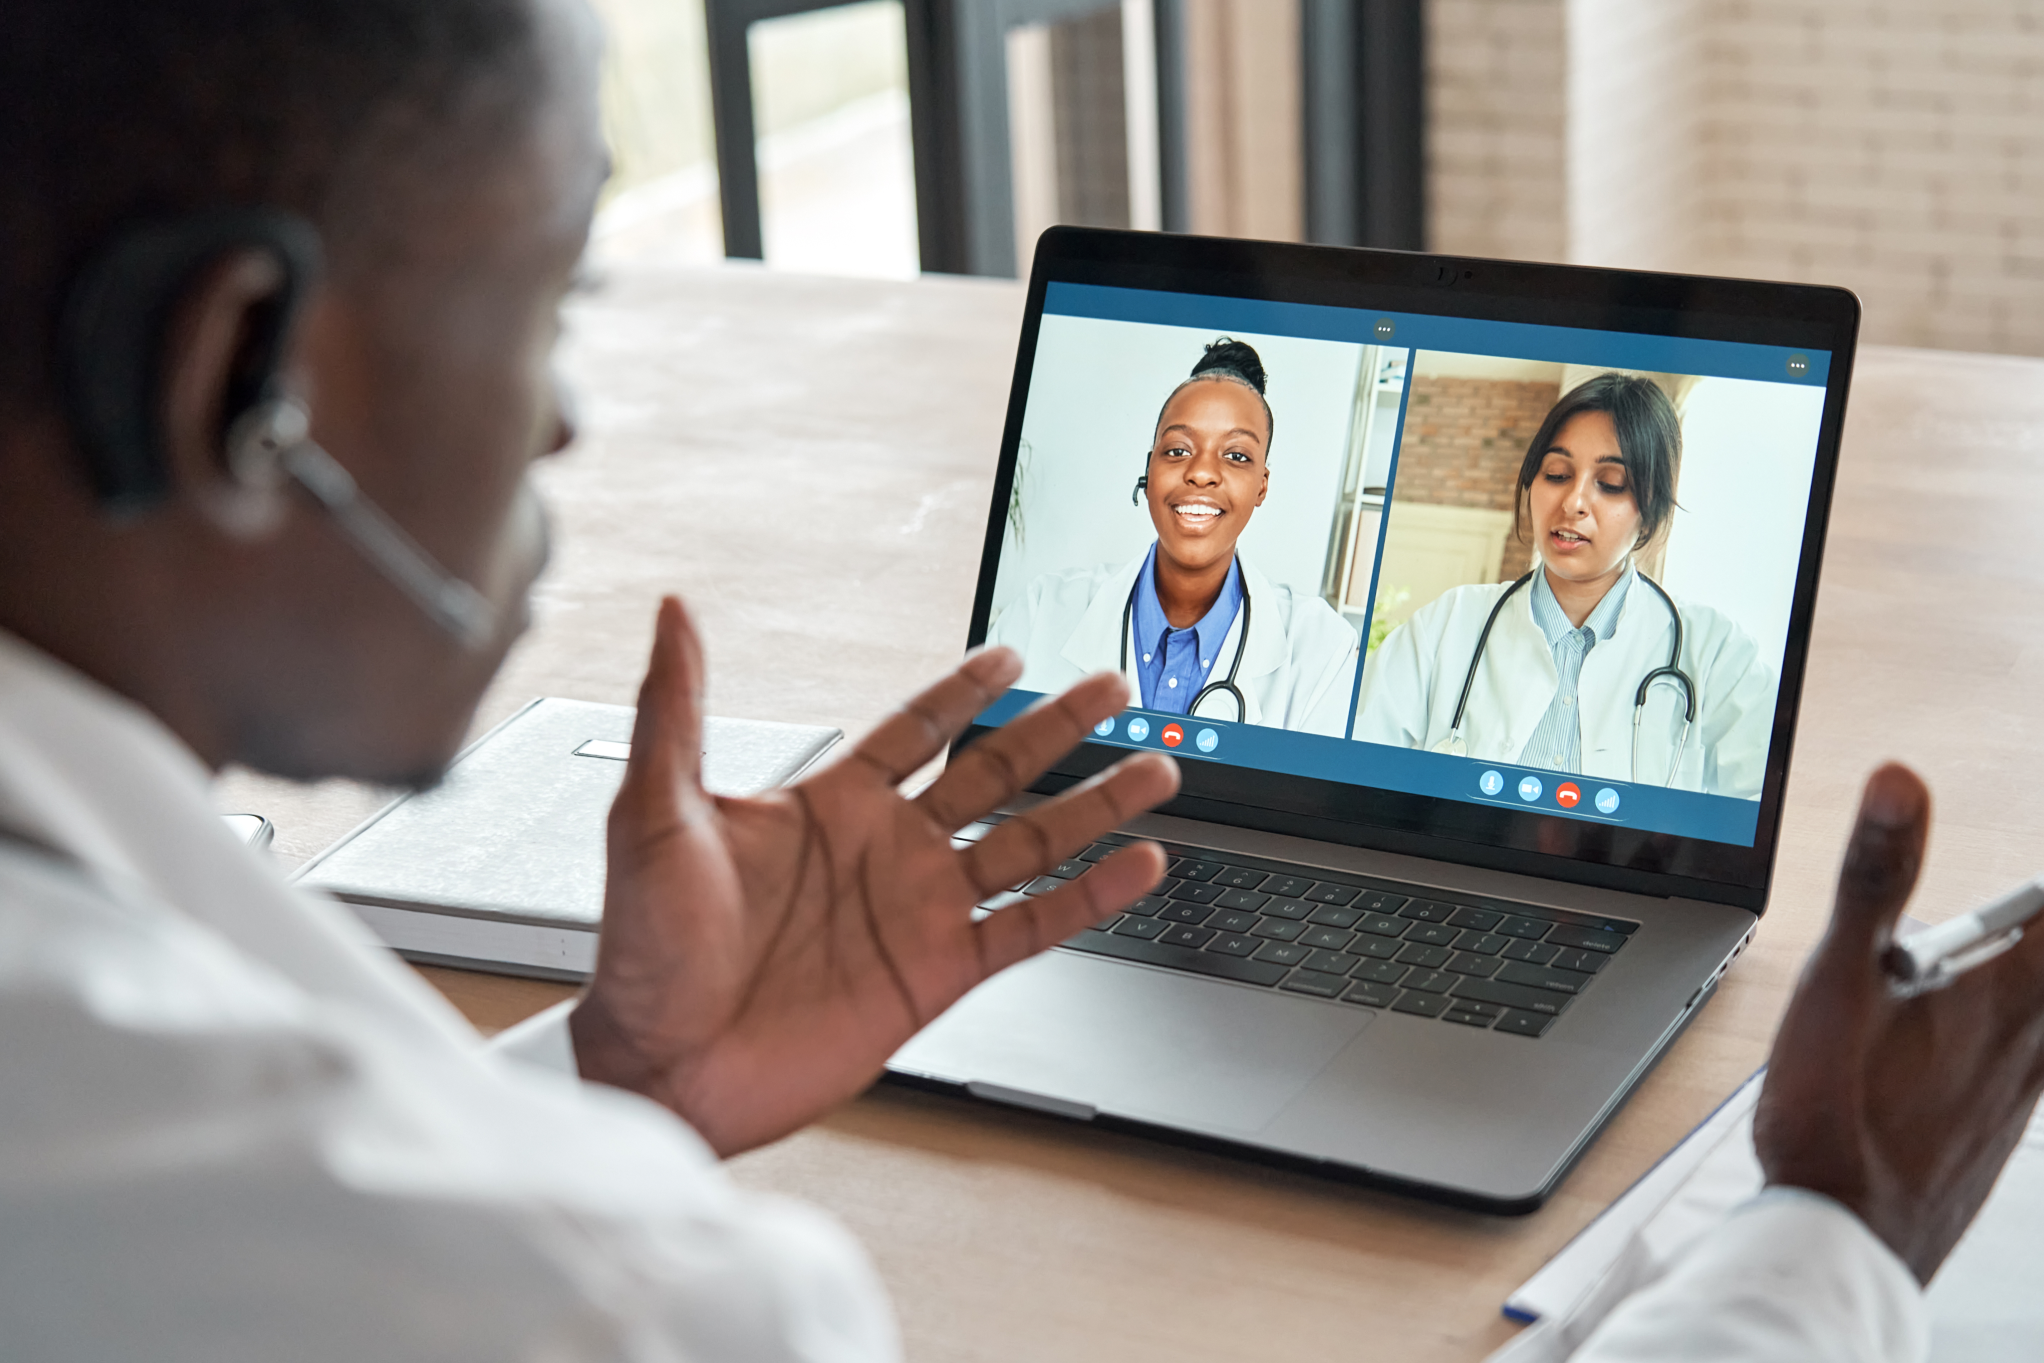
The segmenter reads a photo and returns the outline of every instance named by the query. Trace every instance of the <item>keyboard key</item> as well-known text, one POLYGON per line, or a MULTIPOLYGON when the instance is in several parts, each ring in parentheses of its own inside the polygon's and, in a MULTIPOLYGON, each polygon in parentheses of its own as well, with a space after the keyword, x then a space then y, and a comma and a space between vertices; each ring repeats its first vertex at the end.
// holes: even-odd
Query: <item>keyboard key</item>
POLYGON ((1476 1013, 1451 1006, 1443 1015, 1445 1021, 1487 1029, 1497 1018, 1497 1013, 1476 1013))
POLYGON ((1022 893, 1033 896, 1050 893, 1063 887, 1065 881, 1054 877, 1044 876, 1032 880, 1022 887, 1022 893))
POLYGON ((1338 905, 1347 905, 1354 901, 1361 892, 1354 888, 1333 884, 1319 884, 1301 897, 1314 903, 1338 905))
POLYGON ((1455 973, 1477 977, 1488 977, 1499 968, 1500 962, 1497 957, 1463 952, 1457 952, 1446 964, 1445 969, 1455 973))
POLYGON ((1259 920, 1255 914, 1239 910, 1220 909, 1206 920, 1206 925, 1221 931, 1233 933, 1248 933, 1255 927, 1259 920))
POLYGON ((1212 885, 1194 882, 1183 882, 1169 893, 1169 898, 1204 904, 1213 904, 1223 892, 1220 888, 1212 885))
POLYGON ((1449 946, 1460 936, 1458 931, 1444 924, 1422 922, 1411 925, 1405 936, 1404 941, 1425 946, 1449 946))
POLYGON ((1236 933, 1222 933, 1206 946, 1205 950, 1232 956, 1250 956, 1259 946, 1259 940, 1249 936, 1236 933))
POLYGON ((1361 898, 1355 901, 1358 907, 1370 912, 1388 915, 1396 914, 1407 902, 1407 897, 1384 891, 1366 891, 1361 898))
POLYGON ((1585 973, 1531 965, 1525 963, 1507 962, 1500 969, 1495 978, 1506 983, 1525 985, 1567 994, 1580 994, 1593 977, 1585 973))
MULTIPOLYGON (((1116 925, 1124 920, 1121 915, 1116 916, 1100 923, 1088 925, 1083 931, 1094 933, 1105 933, 1111 931, 1116 925)), ((977 909, 975 915, 975 921, 979 921, 983 916, 991 916, 991 910, 977 909)))
POLYGON ((1277 876, 1257 887, 1265 893, 1282 898, 1299 898, 1312 888, 1314 882, 1309 879, 1293 876, 1277 876))
POLYGON ((1451 958, 1452 953, 1448 948, 1428 945, 1411 944, 1403 948, 1395 959, 1403 963, 1429 969, 1433 969, 1443 965, 1451 958))
POLYGON ((1399 917, 1433 923, 1446 923, 1456 910, 1457 906, 1436 901, 1416 899, 1407 903, 1399 913, 1399 917))
POLYGON ((1460 998, 1450 995, 1450 1010, 1467 1012, 1493 1019, 1497 1018, 1505 1011, 1501 1006, 1480 1001, 1460 998))
MULTIPOLYGON (((1112 934, 1086 933, 1064 945, 1081 952, 1158 965, 1263 986, 1273 986, 1288 973, 1287 967, 1138 939, 1117 932, 1112 934)), ((1154 927, 1159 926, 1146 920, 1130 920, 1154 927)))
POLYGON ((1442 994, 1408 991, 1403 992, 1393 1007, 1394 1011, 1432 1018, 1440 1017, 1447 1009, 1448 1001, 1442 994))
POLYGON ((1305 963, 1307 968, 1346 976, 1351 969, 1362 963, 1363 958, 1333 950, 1315 949, 1309 955, 1305 963))
POLYGON ((1348 986, 1348 981, 1341 976, 1300 968, 1279 985, 1280 989, 1327 998, 1337 998, 1348 986))
POLYGON ((1160 897, 1169 897, 1171 891, 1179 887, 1183 882, 1167 876, 1151 888, 1150 893, 1160 897))
POLYGON ((1542 965, 1550 963, 1558 954, 1559 948, 1532 941, 1518 940, 1503 948, 1500 954, 1508 960, 1529 962, 1542 965))
POLYGON ((1238 888, 1223 889, 1214 902, 1221 908, 1255 911, 1261 908, 1270 901, 1270 896, 1238 888))
POLYGON ((1552 1016, 1517 1009, 1507 1009, 1496 1024, 1495 1031, 1528 1037, 1541 1037, 1555 1020, 1552 1016))
POLYGON ((1074 858, 1063 862, 1050 869, 1047 874, 1052 877, 1064 880, 1074 879, 1091 869, 1091 864, 1079 858, 1074 858))
POLYGON ((1215 937, 1215 933, 1209 929, 1179 925, 1168 928, 1157 940, 1166 944, 1198 948, 1204 946, 1215 937))
POLYGON ((1146 895, 1127 907, 1126 912, 1144 917, 1154 916, 1171 902, 1162 896, 1154 895, 1146 895))
POLYGON ((1390 1007, 1396 1000, 1398 993, 1396 989, 1383 984, 1365 981, 1354 984, 1342 997, 1344 1001, 1379 1008, 1390 1007))
POLYGON ((1396 984, 1411 971, 1409 967, 1386 961, 1366 961, 1351 970, 1351 979, 1386 985, 1396 984))
POLYGON ((1305 920, 1311 915, 1313 905, 1297 899, 1273 899, 1261 907, 1260 912, 1267 916, 1277 917, 1294 920, 1305 920))
POLYGON ((1287 967, 1302 964, 1311 950, 1293 943, 1266 942, 1255 952, 1254 959, 1287 967))
POLYGON ((1189 859, 1182 859, 1171 864, 1169 870, 1170 874, 1183 880, 1195 882, 1209 882, 1226 868, 1220 864, 1189 859))
POLYGON ((1247 868, 1229 868, 1215 878, 1215 882, 1227 887, 1248 890, 1257 889, 1270 876, 1266 873, 1247 868))
POLYGON ((1570 1001, 1568 996, 1534 988, 1491 980, 1460 978, 1453 990, 1457 997, 1553 1016, 1564 1011, 1570 1001))
POLYGON ((1594 951, 1578 949, 1560 950, 1550 963, 1555 968, 1594 974, 1602 969, 1608 960, 1608 956, 1594 951))
POLYGON ((1403 920, 1379 913, 1365 912, 1355 925, 1361 932, 1396 938, 1401 936, 1410 925, 1403 920))
POLYGON ((1362 916, 1362 911, 1356 908, 1330 905, 1319 905, 1309 913, 1308 918, 1312 923, 1339 928, 1352 928, 1362 916))
POLYGON ((1457 950, 1495 956, 1513 941, 1499 934, 1476 931, 1464 931, 1453 944, 1457 950))
POLYGON ((1576 927, 1568 925, 1558 925, 1547 934, 1546 941, 1561 947, 1592 951, 1606 955, 1614 953, 1623 945, 1626 939, 1618 933, 1576 927))
POLYGON ((1263 918, 1252 931, 1252 935, 1266 939, 1287 942, 1294 941, 1304 932, 1305 924, 1281 919, 1263 918))
POLYGON ((1166 906, 1154 916, 1160 920, 1178 924, 1200 924, 1206 921, 1213 911, 1207 906, 1174 900, 1166 902, 1166 906))
POLYGON ((1378 959, 1392 959, 1402 948, 1402 944, 1394 939, 1361 935, 1357 935, 1346 949, 1352 953, 1378 959))
POLYGON ((1152 919, 1124 917, 1114 928, 1115 934, 1147 940, 1160 937, 1170 925, 1152 919))
POLYGON ((1336 951, 1346 950, 1356 934, 1344 930, 1317 925, 1307 927, 1298 940, 1307 946, 1336 951))
POLYGON ((1402 983, 1409 990, 1417 990, 1434 993, 1446 993, 1459 980, 1463 978, 1438 970, 1428 971, 1422 970, 1408 976, 1402 983))
POLYGON ((1496 911, 1467 906, 1458 906, 1448 920, 1451 925, 1484 933, 1492 931, 1504 915, 1496 911))
POLYGON ((1554 924, 1544 920, 1522 916, 1513 916, 1507 915, 1497 926, 1495 930, 1503 935, 1531 940, 1538 940, 1543 938, 1554 924))
POLYGON ((1118 846, 1105 843, 1094 843, 1079 854, 1079 859, 1092 863, 1096 863, 1104 860, 1115 852, 1121 850, 1118 846))

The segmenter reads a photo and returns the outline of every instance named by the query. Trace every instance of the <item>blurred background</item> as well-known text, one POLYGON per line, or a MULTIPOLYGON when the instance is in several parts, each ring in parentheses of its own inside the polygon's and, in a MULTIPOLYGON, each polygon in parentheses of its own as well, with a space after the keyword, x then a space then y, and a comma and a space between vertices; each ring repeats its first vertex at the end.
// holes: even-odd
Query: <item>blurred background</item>
POLYGON ((1862 295, 1869 342, 2044 355, 2044 8, 2014 0, 1174 0, 594 0, 611 33, 603 98, 618 169, 598 225, 596 257, 710 263, 731 255, 797 271, 903 277, 926 271, 1005 276, 1026 273, 1030 243, 1058 221, 1841 283, 1862 295))

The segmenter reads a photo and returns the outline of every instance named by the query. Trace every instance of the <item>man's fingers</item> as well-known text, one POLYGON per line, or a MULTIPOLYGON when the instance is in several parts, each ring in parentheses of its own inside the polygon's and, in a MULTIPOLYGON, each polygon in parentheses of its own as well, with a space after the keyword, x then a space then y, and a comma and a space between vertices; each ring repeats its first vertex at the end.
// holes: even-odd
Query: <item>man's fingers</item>
POLYGON ((1930 815, 1930 794, 1920 779, 1904 765, 1889 764, 1872 773, 1865 788, 1856 824, 1841 867, 1832 921, 1819 956, 1858 972, 1870 969, 1913 891, 1922 862, 1930 815))
POLYGON ((1032 897, 991 915, 973 928, 982 942, 980 957, 990 975, 1072 936, 1086 926, 1103 921, 1149 891, 1162 878, 1166 863, 1161 847, 1147 842, 1126 847, 1051 894, 1032 897))
POLYGON ((851 751, 850 758, 874 768, 889 786, 897 784, 939 753, 978 714, 1010 687, 1022 672, 1020 657, 1007 648, 989 648, 971 655, 952 673, 916 696, 880 724, 851 751))
MULTIPOLYGON (((993 831, 961 853, 969 879, 983 895, 1043 873, 1102 834, 1177 793, 1179 776, 1176 763, 1162 754, 1144 754, 1128 759, 1057 798, 1000 823, 993 831)), ((1155 877, 1137 893, 1147 892, 1155 877)))
POLYGON ((703 669, 701 646, 685 609, 677 597, 667 596, 660 603, 650 661, 639 692, 631 749, 622 789, 641 795, 669 798, 683 786, 700 784, 703 669))
POLYGON ((1128 685, 1119 675, 1103 673, 1088 677, 1057 696, 1045 700, 959 753, 936 782, 917 799, 918 806, 945 832, 953 831, 1020 793, 1053 762, 1076 746, 1099 720, 1119 712, 1128 702, 1128 685))

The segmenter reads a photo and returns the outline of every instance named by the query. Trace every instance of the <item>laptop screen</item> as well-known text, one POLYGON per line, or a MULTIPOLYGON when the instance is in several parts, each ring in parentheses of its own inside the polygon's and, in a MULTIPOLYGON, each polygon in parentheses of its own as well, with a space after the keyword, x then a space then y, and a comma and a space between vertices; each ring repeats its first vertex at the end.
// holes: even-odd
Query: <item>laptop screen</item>
POLYGON ((1369 801, 1321 800, 1322 811, 1478 841, 1516 827, 1521 845, 1605 863, 1649 847, 1657 869, 1683 844, 1756 849, 1787 675, 1800 676, 1802 638, 1792 638, 1834 354, 1816 346, 1522 320, 1412 309, 1330 304, 1045 278, 1003 472, 1007 496, 982 587, 983 637, 1022 653, 1020 684, 979 719, 994 726, 1092 671, 1123 671, 1135 696, 1128 711, 1100 725, 1089 748, 1168 750, 1187 768, 1189 791, 1348 790, 1369 801))

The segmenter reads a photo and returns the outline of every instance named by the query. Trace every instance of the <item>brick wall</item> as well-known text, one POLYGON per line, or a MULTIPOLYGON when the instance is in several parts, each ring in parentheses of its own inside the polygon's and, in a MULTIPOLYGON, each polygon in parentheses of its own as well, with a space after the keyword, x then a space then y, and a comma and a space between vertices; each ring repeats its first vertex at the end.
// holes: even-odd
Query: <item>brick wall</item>
POLYGON ((1443 251, 1829 282, 1855 289, 1864 302, 1867 341, 2044 354, 2044 6, 2021 0, 1428 0, 1431 246, 1443 251))
MULTIPOLYGON (((1415 375, 1411 382, 1394 495, 1399 500, 1510 511, 1514 506, 1517 475, 1527 446, 1559 395, 1558 383, 1415 375)), ((1505 581, 1518 576, 1530 565, 1530 549, 1515 538, 1508 541, 1500 571, 1505 581)))
POLYGON ((1427 0, 1427 90, 1428 220, 1431 249, 1482 256, 1559 260, 1567 257, 1566 32, 1564 0, 1427 0))

